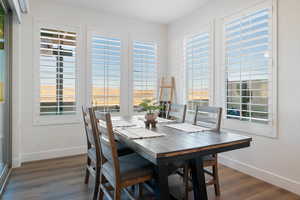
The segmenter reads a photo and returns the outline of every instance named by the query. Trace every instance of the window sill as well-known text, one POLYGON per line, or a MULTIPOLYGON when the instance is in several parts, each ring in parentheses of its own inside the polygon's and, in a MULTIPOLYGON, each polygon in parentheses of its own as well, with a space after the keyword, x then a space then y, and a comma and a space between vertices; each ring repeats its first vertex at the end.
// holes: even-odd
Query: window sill
POLYGON ((35 117, 37 118, 33 120, 33 126, 44 126, 59 125, 76 124, 77 124, 81 123, 81 119, 79 115, 74 115, 72 116, 41 116, 35 117))
POLYGON ((278 138, 276 127, 274 122, 273 126, 269 125, 255 123, 247 122, 240 121, 227 119, 223 119, 222 128, 222 130, 229 132, 238 133, 238 134, 253 135, 259 136, 276 139, 276 138, 278 138))

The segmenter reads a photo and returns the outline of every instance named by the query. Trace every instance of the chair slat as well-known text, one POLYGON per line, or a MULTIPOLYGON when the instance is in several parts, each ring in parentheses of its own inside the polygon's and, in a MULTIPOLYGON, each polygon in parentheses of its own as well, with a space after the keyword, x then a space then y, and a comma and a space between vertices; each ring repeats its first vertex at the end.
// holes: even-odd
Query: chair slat
POLYGON ((216 117, 206 116, 207 117, 203 116, 197 116, 197 122, 204 122, 205 123, 216 124, 218 120, 216 119, 217 115, 216 117))
POLYGON ((220 107, 206 106, 198 106, 197 109, 198 112, 214 113, 216 113, 216 114, 220 111, 220 107))
POLYGON ((95 115, 96 117, 99 121, 103 121, 106 122, 106 114, 108 113, 100 111, 95 111, 95 115))
POLYGON ((221 107, 203 106, 197 106, 196 111, 195 124, 198 125, 210 128, 214 131, 220 132, 221 119, 222 109, 221 107))

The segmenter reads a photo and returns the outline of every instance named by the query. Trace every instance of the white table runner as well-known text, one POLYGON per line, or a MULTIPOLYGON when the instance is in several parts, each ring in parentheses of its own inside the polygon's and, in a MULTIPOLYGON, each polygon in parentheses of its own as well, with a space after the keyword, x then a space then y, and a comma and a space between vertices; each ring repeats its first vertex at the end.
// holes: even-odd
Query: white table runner
POLYGON ((163 133, 158 133, 145 128, 117 128, 114 130, 118 132, 118 133, 131 139, 141 139, 146 138, 161 137, 167 135, 163 133))
POLYGON ((186 123, 178 123, 174 124, 169 124, 164 126, 168 127, 184 131, 185 132, 191 133, 195 132, 206 131, 211 130, 211 129, 203 127, 190 124, 186 123))
POLYGON ((113 127, 133 127, 137 125, 138 124, 130 122, 120 119, 112 119, 112 123, 113 127))

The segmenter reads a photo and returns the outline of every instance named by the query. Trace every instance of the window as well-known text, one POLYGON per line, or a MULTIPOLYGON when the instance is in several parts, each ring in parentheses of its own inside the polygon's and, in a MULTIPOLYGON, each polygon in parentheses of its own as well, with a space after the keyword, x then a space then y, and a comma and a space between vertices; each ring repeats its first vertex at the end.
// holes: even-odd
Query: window
POLYGON ((242 12, 232 17, 225 19, 224 24, 224 39, 225 73, 225 114, 227 119, 234 119, 242 121, 259 123, 260 124, 272 124, 273 110, 274 102, 273 93, 275 85, 274 81, 274 49, 273 18, 273 7, 265 4, 256 8, 242 12))
POLYGON ((77 35, 76 33, 62 30, 45 28, 40 28, 40 60, 39 65, 40 69, 39 74, 40 81, 39 104, 39 111, 40 115, 72 115, 76 113, 76 59, 77 35))
POLYGON ((106 37, 99 35, 93 33, 92 40, 91 48, 92 82, 92 104, 101 110, 105 111, 116 112, 120 112, 120 82, 121 52, 121 43, 120 39, 116 38, 106 37))
POLYGON ((157 47, 155 43, 148 42, 134 41, 133 46, 133 102, 135 112, 139 109, 139 104, 143 101, 141 100, 147 99, 155 101, 157 98, 157 47))
POLYGON ((204 106, 208 106, 210 99, 210 88, 211 75, 210 77, 211 71, 211 38, 209 31, 205 31, 192 36, 186 38, 184 43, 185 55, 186 82, 187 102, 188 110, 195 110, 197 105, 204 106))

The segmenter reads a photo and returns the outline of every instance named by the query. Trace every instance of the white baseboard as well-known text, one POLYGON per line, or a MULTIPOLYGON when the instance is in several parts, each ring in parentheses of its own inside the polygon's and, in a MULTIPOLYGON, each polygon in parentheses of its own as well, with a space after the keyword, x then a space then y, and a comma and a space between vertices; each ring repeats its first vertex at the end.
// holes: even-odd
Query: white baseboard
POLYGON ((281 176, 265 170, 256 167, 230 158, 226 156, 220 155, 219 158, 219 162, 224 165, 237 170, 254 177, 262 180, 269 183, 297 194, 300 195, 300 182, 281 176))
POLYGON ((60 149, 56 149, 45 151, 30 153, 25 153, 21 155, 21 159, 22 163, 25 162, 41 160, 49 159, 53 158, 57 158, 61 157, 77 155, 86 153, 86 146, 77 146, 79 147, 64 148, 60 149))

